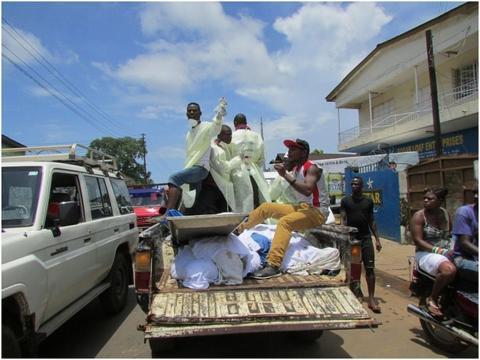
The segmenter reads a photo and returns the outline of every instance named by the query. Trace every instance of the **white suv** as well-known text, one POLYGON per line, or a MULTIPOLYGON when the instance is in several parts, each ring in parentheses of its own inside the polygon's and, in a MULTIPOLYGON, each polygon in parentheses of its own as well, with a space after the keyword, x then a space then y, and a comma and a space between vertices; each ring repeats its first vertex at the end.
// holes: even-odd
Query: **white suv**
POLYGON ((128 286, 132 281, 132 255, 138 240, 138 230, 127 187, 120 174, 114 171, 115 159, 97 151, 77 145, 56 147, 2 149, 3 155, 9 152, 26 153, 19 156, 2 156, 2 357, 15 357, 33 355, 38 342, 48 336, 98 295, 106 311, 113 314, 122 310, 126 303, 128 286), (86 156, 79 156, 80 150, 87 151, 86 156), (59 155, 58 151, 66 150, 66 154, 59 155))

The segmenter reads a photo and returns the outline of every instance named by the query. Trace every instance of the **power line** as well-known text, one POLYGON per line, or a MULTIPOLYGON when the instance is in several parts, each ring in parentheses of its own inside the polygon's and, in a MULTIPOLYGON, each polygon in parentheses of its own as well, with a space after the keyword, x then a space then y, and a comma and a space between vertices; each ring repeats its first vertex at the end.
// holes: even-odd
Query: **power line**
POLYGON ((91 108, 106 120, 114 126, 119 126, 119 124, 109 116, 99 109, 96 105, 86 98, 84 94, 73 84, 64 76, 62 75, 60 71, 43 56, 33 44, 32 44, 13 27, 6 19, 2 17, 2 21, 7 24, 10 29, 26 44, 44 61, 42 63, 38 57, 31 53, 18 39, 9 29, 2 24, 2 28, 23 48, 40 64, 43 66, 59 80, 73 93, 78 96, 91 108))
MULTIPOLYGON (((53 96, 72 111, 85 120, 93 126, 98 130, 112 134, 108 130, 99 128, 92 120, 85 116, 81 113, 73 106, 60 97, 58 94, 62 95, 56 88, 52 86, 56 92, 53 91, 42 83, 16 62, 3 52, 2 51, 2 56, 10 62, 14 66, 20 71, 34 82, 53 96)), ((32 69, 21 59, 14 53, 4 45, 1 46, 9 51, 35 73, 39 77, 44 81, 51 86, 48 81, 44 79, 37 73, 32 69)), ((75 105, 71 100, 67 98, 67 99, 75 105)))
MULTIPOLYGON (((23 67, 18 62, 13 60, 11 56, 4 56, 9 61, 20 71, 57 99, 70 109, 97 129, 110 135, 116 137, 113 131, 109 128, 93 114, 88 111, 70 99, 71 98, 62 92, 26 63, 20 56, 4 44, 1 46, 7 50, 25 66, 23 67), (96 120, 94 124, 91 118, 96 120), (32 71, 37 78, 31 74, 32 71)), ((24 42, 28 44, 44 61, 42 64, 39 58, 23 45, 15 35, 6 27, 2 23, 2 28, 29 54, 41 65, 54 75, 57 80, 59 80, 72 92, 79 95, 81 100, 92 108, 104 118, 112 123, 115 127, 119 127, 118 123, 108 119, 95 105, 91 103, 84 97, 80 91, 55 69, 55 67, 44 58, 35 47, 31 44, 9 24, 7 23, 18 36, 22 38, 24 42), (53 71, 48 68, 45 64, 50 65, 53 71)), ((2 18, 5 23, 6 20, 2 18)))

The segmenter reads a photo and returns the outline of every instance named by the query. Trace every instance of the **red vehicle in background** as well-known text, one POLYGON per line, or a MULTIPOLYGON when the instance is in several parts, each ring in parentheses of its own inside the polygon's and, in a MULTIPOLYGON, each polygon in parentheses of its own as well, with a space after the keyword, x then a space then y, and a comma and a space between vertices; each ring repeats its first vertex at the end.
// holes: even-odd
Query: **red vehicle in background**
POLYGON ((142 231, 159 221, 157 218, 165 212, 166 198, 165 186, 168 184, 148 184, 146 185, 133 185, 128 187, 130 196, 134 211, 137 216, 137 225, 141 232, 142 231))

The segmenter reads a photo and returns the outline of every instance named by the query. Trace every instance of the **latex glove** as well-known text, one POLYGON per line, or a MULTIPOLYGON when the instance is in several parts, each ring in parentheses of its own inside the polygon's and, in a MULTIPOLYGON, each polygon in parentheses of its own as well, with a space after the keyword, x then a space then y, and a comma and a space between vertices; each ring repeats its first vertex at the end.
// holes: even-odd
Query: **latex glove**
POLYGON ((228 103, 227 102, 225 98, 226 97, 221 97, 217 106, 215 109, 215 113, 223 117, 225 117, 227 114, 226 108, 228 103))

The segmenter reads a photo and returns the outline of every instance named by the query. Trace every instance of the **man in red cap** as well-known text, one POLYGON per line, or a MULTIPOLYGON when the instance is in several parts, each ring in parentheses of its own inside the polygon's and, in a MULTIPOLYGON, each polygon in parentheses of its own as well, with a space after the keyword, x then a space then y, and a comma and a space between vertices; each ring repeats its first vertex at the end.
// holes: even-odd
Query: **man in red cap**
POLYGON ((293 172, 288 172, 283 162, 274 165, 275 171, 291 185, 297 201, 293 204, 263 203, 250 213, 247 221, 239 226, 238 230, 239 234, 244 230, 249 229, 269 218, 279 219, 267 259, 267 263, 265 267, 253 273, 252 278, 265 279, 281 275, 279 269, 281 265, 293 231, 300 231, 315 227, 324 223, 328 216, 329 198, 322 170, 315 164, 308 160, 310 146, 306 140, 298 139, 294 140, 285 140, 284 144, 288 149, 288 161, 293 164, 293 172))

